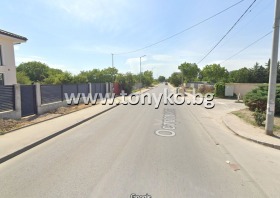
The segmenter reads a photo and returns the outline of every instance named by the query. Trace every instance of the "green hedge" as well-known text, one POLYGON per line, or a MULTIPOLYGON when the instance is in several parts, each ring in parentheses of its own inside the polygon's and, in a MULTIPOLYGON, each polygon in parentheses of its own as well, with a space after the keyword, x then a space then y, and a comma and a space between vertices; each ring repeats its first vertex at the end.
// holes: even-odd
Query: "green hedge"
MULTIPOLYGON (((248 106, 251 111, 255 111, 257 109, 263 112, 267 111, 266 110, 267 104, 268 85, 262 85, 255 89, 254 89, 246 94, 244 97, 244 102, 246 106, 248 106)), ((275 109, 275 114, 280 114, 280 86, 277 86, 276 92, 275 109)))
POLYGON ((218 97, 225 97, 225 83, 221 82, 217 83, 215 85, 215 96, 218 97))

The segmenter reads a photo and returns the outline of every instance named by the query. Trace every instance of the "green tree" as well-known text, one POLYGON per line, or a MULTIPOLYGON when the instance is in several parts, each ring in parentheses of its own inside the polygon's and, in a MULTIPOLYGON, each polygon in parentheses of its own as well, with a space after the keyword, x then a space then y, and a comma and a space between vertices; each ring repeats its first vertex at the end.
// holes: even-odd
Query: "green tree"
POLYGON ((241 83, 250 83, 252 80, 252 73, 249 68, 243 67, 245 68, 242 68, 238 70, 236 70, 229 72, 229 80, 230 82, 241 83))
MULTIPOLYGON (((265 64, 267 72, 268 79, 269 81, 269 77, 271 62, 270 58, 266 64, 265 64)), ((280 83, 280 62, 278 62, 277 67, 277 83, 280 83)))
POLYGON ((109 67, 107 68, 106 68, 102 70, 101 69, 101 73, 103 76, 103 81, 108 82, 114 82, 117 74, 118 74, 118 70, 114 67, 109 67))
POLYGON ((95 82, 88 79, 90 76, 89 71, 81 71, 79 74, 74 76, 73 79, 73 83, 85 83, 90 82, 94 83, 92 82, 95 82))
POLYGON ((116 77, 116 82, 118 82, 121 86, 124 91, 128 94, 130 94, 132 91, 133 87, 136 82, 136 76, 129 72, 125 74, 117 74, 116 77))
POLYGON ((29 78, 32 82, 41 82, 49 76, 49 72, 50 68, 45 64, 40 62, 35 61, 31 61, 33 62, 22 63, 17 67, 17 71, 20 72, 24 72, 29 78))
POLYGON ((197 78, 200 71, 200 70, 197 65, 198 64, 192 63, 188 63, 184 62, 186 63, 182 63, 178 68, 183 74, 185 80, 186 78, 187 82, 191 82, 195 80, 197 78))
POLYGON ((227 81, 228 79, 228 72, 225 68, 220 66, 220 64, 213 64, 211 65, 207 65, 203 68, 201 73, 203 78, 203 80, 208 81, 214 83, 222 81, 227 81))
POLYGON ((151 71, 146 71, 142 74, 141 79, 142 82, 144 87, 146 87, 151 86, 154 80, 153 77, 153 72, 151 71))
POLYGON ((22 84, 27 84, 27 85, 32 83, 28 76, 23 72, 17 72, 16 75, 17 79, 17 83, 22 84))
POLYGON ((51 75, 42 82, 45 84, 68 84, 73 83, 73 79, 74 79, 73 75, 69 72, 66 71, 66 72, 59 73, 51 75))
POLYGON ((163 76, 159 76, 158 79, 159 82, 163 82, 167 79, 163 76))
POLYGON ((268 83, 269 76, 268 75, 267 69, 263 67, 263 66, 258 63, 257 62, 251 70, 253 79, 252 78, 252 82, 257 83, 268 83))
POLYGON ((83 75, 87 77, 88 82, 94 83, 99 82, 103 82, 101 72, 99 69, 93 69, 90 71, 84 72, 84 74, 83 75))
POLYGON ((176 72, 172 73, 173 74, 169 77, 168 81, 172 84, 177 87, 182 83, 182 74, 177 72, 176 72))
POLYGON ((60 69, 50 68, 48 70, 48 76, 59 74, 62 74, 64 72, 60 69))

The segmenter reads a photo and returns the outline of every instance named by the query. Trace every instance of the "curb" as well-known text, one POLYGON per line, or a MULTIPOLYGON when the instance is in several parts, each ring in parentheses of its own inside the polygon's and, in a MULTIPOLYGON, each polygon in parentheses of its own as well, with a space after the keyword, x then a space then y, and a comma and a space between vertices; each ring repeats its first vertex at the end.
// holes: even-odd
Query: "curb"
POLYGON ((61 114, 55 117, 54 117, 44 120, 34 123, 30 124, 31 125, 26 125, 12 130, 8 131, 3 134, 0 134, 0 136, 3 135, 5 135, 16 131, 20 129, 26 128, 40 123, 51 120, 56 118, 60 118, 59 117, 67 115, 78 112, 79 111, 83 110, 87 108, 93 107, 95 106, 89 106, 83 109, 81 109, 74 111, 64 114, 61 114))
POLYGON ((50 135, 29 145, 12 153, 5 156, 1 158, 0 159, 0 164, 9 160, 31 149, 53 138, 69 130, 86 122, 106 112, 119 106, 120 105, 117 105, 113 106, 92 116, 74 124, 68 127, 50 135))
POLYGON ((280 145, 276 145, 269 143, 261 141, 246 137, 246 136, 241 135, 230 127, 224 119, 222 119, 223 124, 232 132, 237 136, 249 141, 257 143, 267 147, 273 148, 279 150, 280 150, 280 145))
MULTIPOLYGON (((71 129, 76 127, 98 116, 121 105, 120 103, 109 108, 94 115, 87 118, 72 125, 66 128, 52 134, 46 137, 31 144, 12 153, 0 158, 0 164, 1 164, 23 153, 45 142, 57 136, 66 132, 71 129)), ((144 93, 153 89, 153 88, 150 89, 143 92, 141 93, 144 93)), ((70 112, 73 113, 75 112, 70 112)), ((60 117, 59 115, 58 117, 60 117)), ((52 119, 54 119, 53 117, 52 119)), ((35 124, 37 124, 36 122, 35 124)), ((30 124, 29 126, 31 126, 30 124)), ((26 127, 28 127, 27 125, 26 127)))

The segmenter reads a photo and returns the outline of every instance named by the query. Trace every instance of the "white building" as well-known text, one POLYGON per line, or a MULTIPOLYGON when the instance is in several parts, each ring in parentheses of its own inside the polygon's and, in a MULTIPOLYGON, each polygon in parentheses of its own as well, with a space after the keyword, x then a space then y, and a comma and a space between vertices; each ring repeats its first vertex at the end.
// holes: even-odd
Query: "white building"
POLYGON ((27 41, 27 38, 26 38, 22 36, 11 33, 0 29, 0 85, 12 85, 17 83, 16 74, 15 58, 14 53, 14 46, 15 44, 19 44, 27 41))

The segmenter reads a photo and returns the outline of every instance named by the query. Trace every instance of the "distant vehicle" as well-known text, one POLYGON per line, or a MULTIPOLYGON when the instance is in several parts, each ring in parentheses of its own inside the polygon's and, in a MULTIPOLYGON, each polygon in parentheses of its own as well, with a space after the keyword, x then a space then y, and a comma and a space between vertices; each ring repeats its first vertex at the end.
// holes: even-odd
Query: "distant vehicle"
POLYGON ((168 85, 167 81, 166 83, 165 81, 165 85, 168 85))

